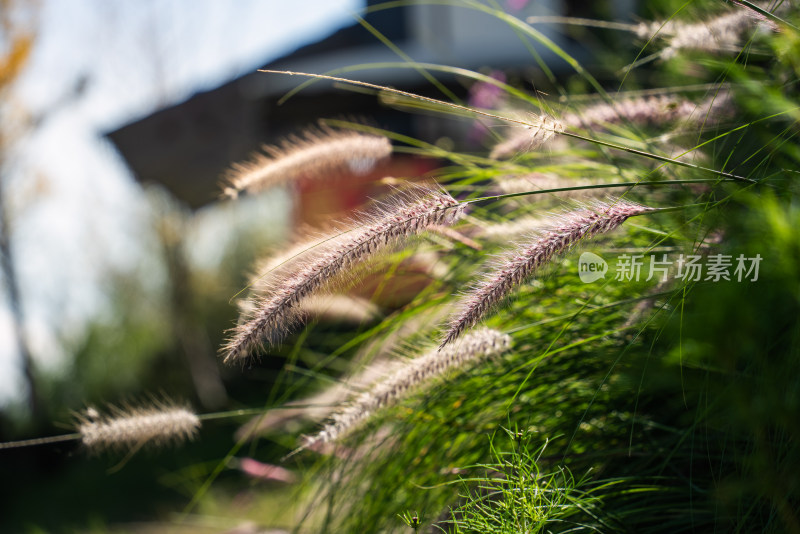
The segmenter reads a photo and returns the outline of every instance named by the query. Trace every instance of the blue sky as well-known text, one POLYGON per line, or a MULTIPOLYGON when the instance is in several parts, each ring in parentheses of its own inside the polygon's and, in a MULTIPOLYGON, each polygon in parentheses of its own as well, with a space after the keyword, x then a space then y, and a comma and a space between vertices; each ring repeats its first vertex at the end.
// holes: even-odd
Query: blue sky
MULTIPOLYGON (((20 141, 12 153, 13 174, 7 179, 9 202, 14 223, 14 246, 31 342, 39 364, 53 369, 63 360, 56 335, 81 334, 83 322, 102 305, 102 294, 96 281, 106 266, 121 267, 135 262, 141 241, 139 228, 146 215, 146 202, 121 159, 101 134, 244 73, 354 21, 353 14, 365 3, 361 0, 75 0, 43 0, 41 7, 35 51, 14 96, 31 116, 46 116, 40 127, 20 141), (85 90, 75 98, 69 98, 78 80, 86 79, 85 90)), ((0 304, 0 404, 20 394, 19 362, 10 329, 10 318, 3 299, 0 304)))

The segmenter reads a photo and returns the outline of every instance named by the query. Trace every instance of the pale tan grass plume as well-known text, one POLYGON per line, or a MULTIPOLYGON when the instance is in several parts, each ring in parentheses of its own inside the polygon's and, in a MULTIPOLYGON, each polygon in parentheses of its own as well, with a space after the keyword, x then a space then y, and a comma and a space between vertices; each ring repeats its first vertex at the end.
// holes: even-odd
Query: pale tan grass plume
POLYGON ((306 130, 301 136, 291 137, 280 146, 265 146, 262 153, 255 154, 250 161, 233 165, 226 177, 227 185, 224 189, 224 195, 235 198, 243 191, 254 193, 272 187, 291 183, 302 178, 315 179, 329 178, 331 174, 345 172, 355 174, 363 174, 369 171, 380 161, 390 156, 392 149, 390 141, 386 137, 358 132, 335 130, 322 126, 317 129, 306 130))
POLYGON ((119 407, 111 406, 108 413, 102 414, 92 407, 79 416, 77 428, 84 446, 92 452, 108 450, 136 450, 144 446, 159 446, 182 443, 195 437, 201 425, 199 417, 186 408, 163 402, 139 407, 119 407))

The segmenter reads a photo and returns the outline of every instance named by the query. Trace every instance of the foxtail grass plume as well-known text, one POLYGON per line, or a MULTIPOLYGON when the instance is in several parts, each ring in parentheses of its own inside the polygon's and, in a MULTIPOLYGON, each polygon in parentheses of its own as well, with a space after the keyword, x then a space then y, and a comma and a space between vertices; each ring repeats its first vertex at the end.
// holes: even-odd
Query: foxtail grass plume
POLYGON ((138 407, 109 407, 110 414, 101 415, 95 408, 89 408, 78 419, 78 429, 83 445, 92 452, 108 450, 135 450, 145 446, 158 446, 181 443, 195 437, 201 425, 199 417, 186 408, 166 403, 157 403, 150 406, 138 407))
POLYGON ((226 177, 227 185, 224 189, 224 195, 233 198, 237 197, 242 191, 253 193, 272 187, 290 183, 301 178, 326 178, 337 172, 347 172, 355 174, 364 174, 374 167, 378 162, 388 157, 392 151, 391 143, 386 137, 352 131, 338 131, 324 126, 314 130, 308 130, 299 137, 291 137, 280 146, 266 146, 262 148, 266 154, 257 154, 248 162, 234 164, 226 177))
POLYGON ((490 157, 494 159, 499 159, 511 157, 520 153, 533 151, 541 147, 557 134, 564 131, 564 124, 554 118, 542 115, 534 118, 528 126, 520 128, 516 125, 512 134, 505 140, 496 145, 490 153, 490 157))
POLYGON ((698 104, 672 95, 665 95, 626 99, 610 103, 606 102, 586 107, 576 112, 565 113, 560 119, 542 118, 542 126, 534 130, 517 129, 505 140, 497 144, 490 153, 492 159, 504 159, 535 150, 554 136, 569 127, 598 129, 611 124, 628 123, 645 126, 660 126, 666 123, 692 121, 702 123, 711 122, 729 115, 732 105, 728 92, 722 92, 698 104))
POLYGON ((265 342, 277 345, 295 323, 301 320, 298 304, 304 299, 322 289, 328 287, 343 275, 351 274, 356 266, 387 247, 436 225, 449 225, 456 221, 464 211, 464 207, 445 192, 421 187, 408 192, 400 194, 374 214, 367 214, 357 217, 349 230, 328 241, 298 265, 296 270, 277 279, 272 283, 273 291, 258 300, 250 317, 232 331, 232 337, 222 349, 225 362, 241 361, 248 356, 251 350, 265 342))
POLYGON ((746 7, 742 6, 737 9, 701 22, 695 22, 689 23, 678 20, 670 20, 666 22, 657 22, 642 23, 637 26, 635 32, 640 39, 650 39, 654 36, 664 37, 669 45, 662 51, 661 56, 665 59, 669 59, 677 54, 681 50, 694 50, 712 52, 736 47, 740 43, 742 34, 746 31, 762 23, 775 31, 779 30, 774 22, 767 20, 760 14, 746 7))
POLYGON ((411 360, 406 364, 388 374, 379 382, 356 398, 344 409, 332 416, 331 421, 317 434, 305 438, 302 448, 308 448, 319 443, 334 442, 363 423, 377 411, 393 404, 410 393, 449 371, 462 368, 494 355, 500 354, 510 349, 512 342, 510 336, 494 330, 480 329, 466 336, 458 343, 439 351, 433 350, 411 360))
POLYGON ((646 126, 659 126, 667 123, 690 120, 701 122, 715 119, 731 106, 730 97, 727 92, 723 92, 698 104, 673 95, 662 95, 639 98, 631 98, 609 103, 602 103, 586 107, 574 113, 567 113, 562 117, 562 121, 565 125, 583 128, 594 128, 609 124, 629 123, 646 126))
POLYGON ((440 347, 444 347, 460 336, 464 331, 478 323, 486 313, 504 299, 514 289, 552 260, 555 256, 566 252, 581 240, 590 238, 598 234, 609 232, 620 226, 627 218, 644 213, 653 209, 621 200, 611 203, 593 203, 584 208, 564 214, 556 219, 555 224, 548 229, 542 231, 498 263, 495 270, 490 272, 470 291, 464 296, 459 305, 460 311, 449 322, 440 347))

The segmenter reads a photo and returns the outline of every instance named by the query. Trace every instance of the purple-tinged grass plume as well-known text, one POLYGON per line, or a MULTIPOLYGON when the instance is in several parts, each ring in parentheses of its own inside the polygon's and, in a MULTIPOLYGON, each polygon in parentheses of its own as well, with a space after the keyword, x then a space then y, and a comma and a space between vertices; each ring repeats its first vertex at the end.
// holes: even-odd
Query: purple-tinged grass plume
POLYGON ((486 313, 500 302, 518 286, 557 256, 566 252, 581 240, 590 238, 596 235, 609 232, 620 226, 627 218, 644 213, 653 209, 621 200, 611 203, 593 203, 584 208, 561 215, 549 229, 542 231, 499 262, 496 269, 490 272, 470 291, 463 298, 459 305, 460 311, 449 322, 446 332, 440 345, 443 348, 457 338, 467 329, 478 323, 486 313))
POLYGON ((308 130, 300 137, 291 137, 280 146, 266 146, 262 148, 266 154, 257 154, 248 162, 235 164, 227 175, 227 185, 224 189, 225 196, 235 198, 243 191, 254 193, 274 186, 287 184, 301 178, 323 178, 330 177, 332 173, 345 171, 355 174, 364 174, 374 167, 378 162, 390 156, 392 149, 390 141, 386 137, 352 131, 338 131, 325 127, 315 130, 308 130))
POLYGON ((153 405, 141 407, 109 407, 110 413, 102 415, 94 408, 87 409, 79 418, 77 428, 84 446, 92 452, 108 450, 136 450, 144 446, 158 446, 181 443, 195 437, 201 425, 199 417, 186 408, 166 403, 154 403, 153 405))
POLYGON ((726 91, 698 104, 673 95, 662 95, 637 98, 630 98, 610 103, 602 103, 586 107, 574 113, 564 114, 561 120, 565 125, 583 128, 595 128, 610 124, 628 123, 647 126, 658 126, 668 123, 691 120, 697 122, 717 119, 730 105, 730 96, 726 91))
POLYGON ((698 104, 672 95, 664 95, 639 98, 631 98, 609 103, 605 102, 586 107, 575 112, 565 113, 559 120, 547 117, 539 119, 538 126, 531 129, 515 129, 509 137, 495 146, 490 153, 492 159, 504 159, 535 150, 551 139, 555 134, 563 132, 568 128, 599 129, 612 124, 628 123, 645 126, 660 126, 667 123, 684 122, 694 122, 699 123, 714 122, 729 115, 732 107, 728 92, 722 92, 698 104))
POLYGON ((641 39, 649 41, 657 38, 669 41, 669 47, 663 51, 662 57, 669 58, 682 49, 691 49, 707 51, 715 51, 735 47, 740 41, 741 34, 746 30, 761 24, 778 33, 782 29, 775 19, 764 15, 768 11, 774 14, 781 13, 793 4, 789 1, 765 2, 756 5, 757 10, 739 0, 731 0, 739 9, 725 12, 700 22, 687 22, 677 19, 670 19, 666 21, 653 21, 631 24, 614 21, 595 20, 582 18, 557 16, 531 16, 526 19, 528 23, 534 24, 547 23, 575 25, 633 32, 641 39))
POLYGON ((642 39, 650 39, 654 36, 666 38, 668 46, 660 53, 665 60, 673 57, 681 50, 694 50, 710 52, 734 48, 740 45, 742 34, 762 23, 774 31, 779 29, 775 23, 766 19, 761 14, 744 7, 740 8, 701 22, 686 22, 679 20, 659 21, 639 24, 634 31, 642 39))
POLYGON ((302 448, 308 448, 316 444, 336 441, 363 423, 377 411, 391 405, 421 387, 447 372, 465 367, 491 356, 500 354, 510 349, 512 342, 510 336, 494 330, 480 329, 466 336, 458 343, 441 350, 433 350, 411 360, 401 367, 394 369, 372 387, 353 400, 348 406, 332 416, 331 420, 319 433, 305 438, 302 448))
POLYGON ((352 274, 355 267, 387 247, 436 225, 449 225, 455 222, 464 211, 464 207, 445 192, 423 188, 419 188, 413 191, 400 194, 374 214, 367 214, 356 218, 350 229, 329 240, 290 272, 274 281, 271 292, 257 301, 251 316, 232 331, 232 337, 222 349, 225 362, 241 361, 248 356, 252 349, 264 343, 277 344, 296 322, 300 321, 299 305, 302 300, 337 281, 343 275, 352 274))

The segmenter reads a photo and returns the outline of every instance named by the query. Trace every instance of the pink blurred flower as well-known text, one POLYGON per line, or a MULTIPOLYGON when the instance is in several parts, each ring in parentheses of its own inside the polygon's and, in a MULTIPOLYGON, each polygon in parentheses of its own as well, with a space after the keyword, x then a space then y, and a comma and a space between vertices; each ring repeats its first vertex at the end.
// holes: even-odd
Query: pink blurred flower
MULTIPOLYGON (((470 106, 489 109, 495 108, 499 102, 503 100, 504 94, 503 89, 489 82, 477 82, 470 87, 468 101, 470 106)), ((500 82, 506 82, 506 76, 502 71, 494 70, 488 76, 500 82)))
POLYGON ((528 5, 530 0, 507 0, 506 4, 509 10, 514 11, 520 11, 528 5))
POLYGON ((282 467, 260 462, 251 458, 243 458, 239 460, 239 469, 246 474, 254 478, 258 478, 264 480, 292 483, 296 480, 295 475, 290 471, 282 467))
MULTIPOLYGON (((468 100, 469 105, 473 107, 488 109, 495 109, 503 102, 505 95, 503 89, 489 82, 477 82, 471 86, 469 93, 468 100)), ((482 118, 477 118, 474 123, 468 135, 469 142, 475 144, 480 144, 485 138, 488 131, 486 123, 482 118)), ((501 82, 506 82, 506 75, 501 71, 494 70, 490 73, 490 77, 501 82)))

